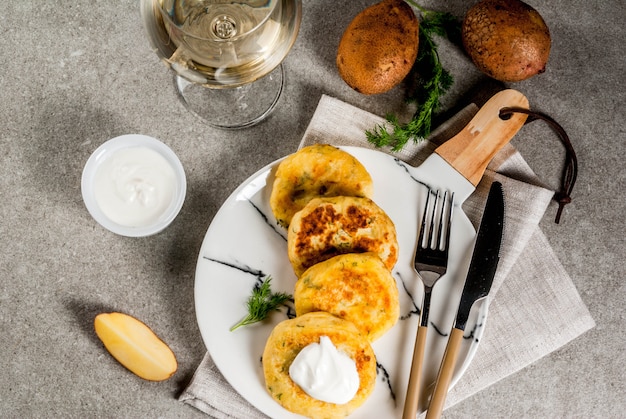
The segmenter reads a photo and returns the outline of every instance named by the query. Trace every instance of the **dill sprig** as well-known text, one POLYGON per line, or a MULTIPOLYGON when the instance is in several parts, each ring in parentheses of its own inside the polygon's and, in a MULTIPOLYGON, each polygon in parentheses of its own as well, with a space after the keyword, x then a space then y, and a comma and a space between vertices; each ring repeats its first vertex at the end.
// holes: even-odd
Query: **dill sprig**
POLYGON ((438 48, 433 36, 444 36, 453 42, 459 44, 461 37, 460 23, 451 13, 426 10, 412 0, 406 0, 419 10, 422 16, 419 28, 419 46, 416 61, 407 79, 406 102, 415 104, 417 108, 411 120, 406 123, 401 123, 395 115, 389 113, 386 117, 390 127, 379 125, 371 131, 366 131, 367 140, 378 147, 389 146, 394 151, 400 151, 412 138, 416 143, 429 136, 431 132, 432 120, 441 105, 440 99, 453 84, 453 77, 442 65, 438 55, 438 48))
POLYGON ((233 331, 241 327, 265 320, 272 311, 279 310, 280 306, 285 305, 285 303, 294 299, 290 294, 280 292, 276 293, 272 292, 271 287, 271 277, 268 276, 264 281, 255 285, 250 296, 247 301, 248 314, 239 322, 229 329, 233 331))

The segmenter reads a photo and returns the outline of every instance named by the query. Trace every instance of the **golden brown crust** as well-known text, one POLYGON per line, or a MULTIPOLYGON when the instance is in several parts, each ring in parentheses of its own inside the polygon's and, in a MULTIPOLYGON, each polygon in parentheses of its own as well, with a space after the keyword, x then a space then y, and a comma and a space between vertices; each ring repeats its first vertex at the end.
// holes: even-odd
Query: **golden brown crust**
POLYGON ((315 311, 324 311, 354 323, 364 336, 372 342, 380 337, 396 323, 399 317, 399 298, 396 282, 390 272, 375 253, 351 254, 337 256, 313 266, 305 271, 296 284, 294 294, 296 314, 300 315, 315 311))
POLYGON ((367 8, 357 15, 346 29, 339 44, 336 61, 340 75, 350 87, 364 94, 376 94, 386 92, 403 80, 409 72, 414 63, 417 56, 419 38, 418 33, 419 23, 411 7, 404 0, 386 0, 367 8))
POLYGON ((545 67, 549 57, 551 43, 549 29, 540 14, 528 4, 520 1, 498 0, 483 0, 472 7, 467 13, 462 25, 462 36, 464 47, 479 70, 495 79, 506 82, 515 82, 523 80, 545 71, 545 67))
POLYGON ((288 233, 288 257, 298 278, 308 268, 318 263, 340 254, 373 252, 377 254, 390 271, 398 259, 398 245, 395 227, 388 215, 369 198, 339 196, 330 198, 315 198, 293 217, 288 233))
POLYGON ((263 366, 267 390, 274 399, 289 411, 313 418, 344 418, 364 402, 374 389, 376 378, 376 362, 375 355, 368 340, 360 334, 357 328, 350 322, 343 320, 324 312, 317 312, 303 315, 280 323, 275 327, 267 341, 263 355, 263 366), (289 376, 289 367, 297 355, 303 348, 312 343, 319 343, 320 336, 327 336, 339 350, 351 357, 355 361, 360 381, 360 385, 356 395, 350 402, 342 405, 324 402, 313 398, 303 391, 289 376))
POLYGON ((371 176, 360 162, 350 154, 336 147, 325 144, 316 144, 304 148, 284 159, 278 166, 270 197, 270 206, 278 222, 285 227, 289 225, 294 214, 303 208, 312 198, 328 196, 348 196, 371 197, 373 193, 373 182, 371 176))

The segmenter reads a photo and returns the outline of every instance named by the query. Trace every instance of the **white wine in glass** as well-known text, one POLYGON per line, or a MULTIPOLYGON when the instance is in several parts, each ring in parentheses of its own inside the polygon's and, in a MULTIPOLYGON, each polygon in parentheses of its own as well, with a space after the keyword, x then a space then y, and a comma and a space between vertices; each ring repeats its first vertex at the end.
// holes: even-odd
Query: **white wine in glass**
POLYGON ((281 63, 293 45, 298 34, 302 13, 301 0, 141 0, 141 12, 144 24, 153 48, 158 55, 175 73, 175 85, 184 104, 207 123, 215 127, 228 129, 252 126, 265 118, 275 106, 283 89, 284 75, 281 63))

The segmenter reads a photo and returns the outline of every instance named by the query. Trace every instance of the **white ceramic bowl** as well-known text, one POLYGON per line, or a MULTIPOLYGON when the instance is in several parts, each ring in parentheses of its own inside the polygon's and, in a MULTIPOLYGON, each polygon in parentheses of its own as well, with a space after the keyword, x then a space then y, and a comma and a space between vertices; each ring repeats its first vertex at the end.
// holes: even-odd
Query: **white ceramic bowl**
POLYGON ((156 139, 148 136, 136 134, 129 134, 113 138, 99 146, 89 158, 83 170, 81 182, 81 189, 84 202, 89 212, 96 221, 105 228, 116 234, 131 237, 145 237, 161 232, 175 219, 183 205, 186 193, 186 177, 182 164, 176 155, 167 145, 156 139), (175 178, 172 199, 163 211, 156 216, 148 223, 135 226, 122 224, 111 219, 100 206, 96 197, 96 176, 103 163, 121 150, 131 148, 149 149, 159 154, 172 168, 175 178))

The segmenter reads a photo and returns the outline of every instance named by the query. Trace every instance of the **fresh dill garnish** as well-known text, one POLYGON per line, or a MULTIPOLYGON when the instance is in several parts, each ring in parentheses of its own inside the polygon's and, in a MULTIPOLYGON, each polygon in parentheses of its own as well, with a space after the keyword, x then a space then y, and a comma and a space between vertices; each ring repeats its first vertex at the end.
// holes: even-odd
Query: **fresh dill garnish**
POLYGON ((271 287, 271 277, 268 276, 265 280, 255 285, 250 296, 247 301, 248 314, 239 322, 229 329, 233 331, 240 327, 252 324, 264 320, 272 311, 279 310, 280 306, 285 305, 285 303, 294 299, 290 294, 280 292, 276 293, 272 292, 271 287))
POLYGON ((420 11, 422 18, 419 27, 419 40, 418 55, 409 75, 405 80, 407 84, 406 101, 414 104, 418 107, 411 120, 406 123, 401 123, 395 115, 389 113, 386 117, 390 127, 379 125, 372 130, 366 131, 367 140, 378 147, 389 146, 394 151, 400 151, 412 138, 416 143, 430 136, 432 120, 441 105, 440 99, 453 84, 453 77, 442 65, 437 52, 438 48, 433 36, 444 36, 453 42, 459 44, 461 37, 460 23, 451 13, 426 10, 412 0, 406 0, 420 11))

